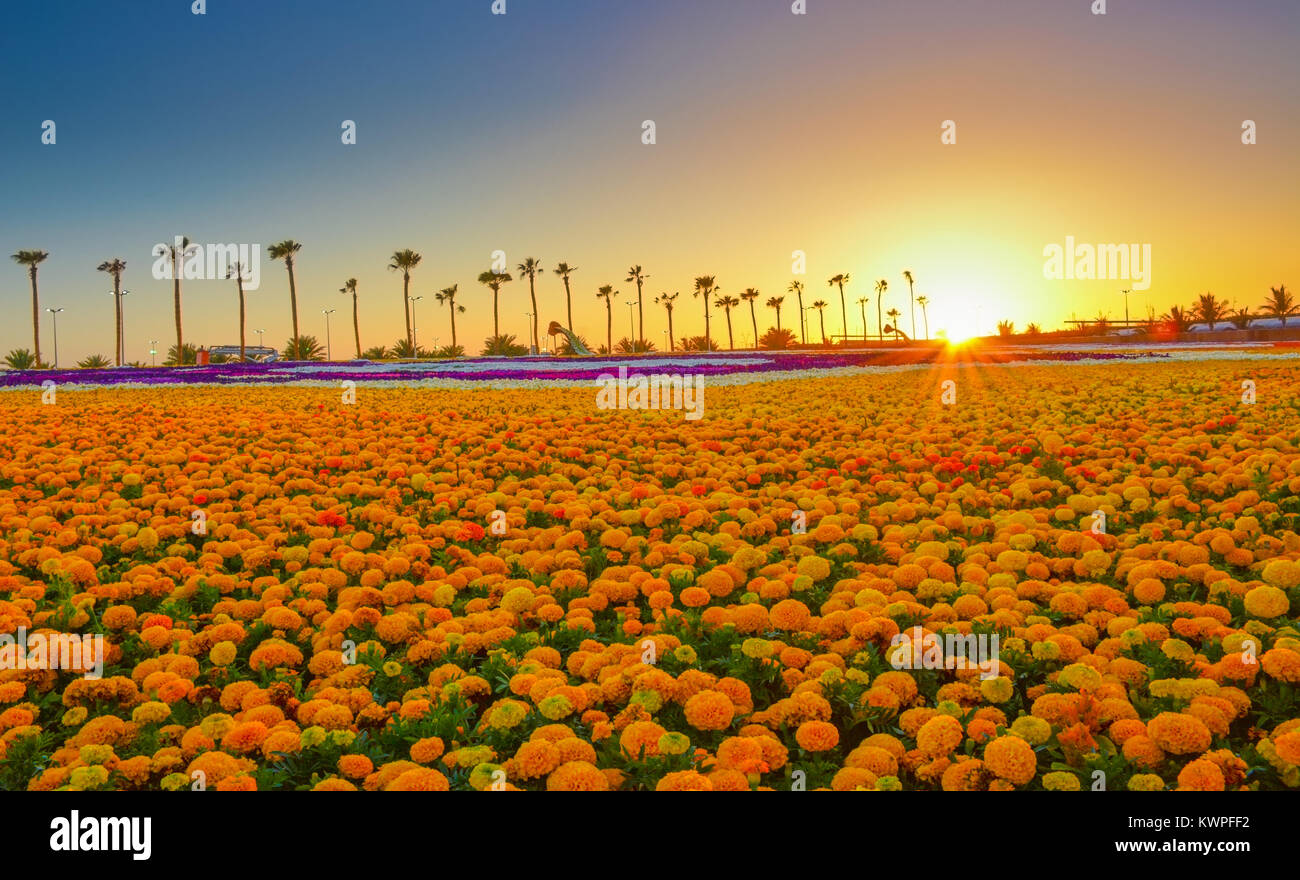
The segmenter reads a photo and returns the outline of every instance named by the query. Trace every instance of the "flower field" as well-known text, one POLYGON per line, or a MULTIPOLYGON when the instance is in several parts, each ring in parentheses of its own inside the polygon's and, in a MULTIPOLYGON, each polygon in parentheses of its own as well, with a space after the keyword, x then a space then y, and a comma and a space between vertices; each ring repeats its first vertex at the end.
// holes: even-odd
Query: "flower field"
POLYGON ((0 789, 434 790, 1093 790, 1276 790, 1300 787, 1300 371, 1294 361, 1223 360, 921 369, 710 387, 702 421, 671 412, 596 410, 591 388, 356 388, 356 405, 342 405, 336 385, 61 389, 53 406, 28 386, 0 392, 0 632, 97 634, 105 638, 102 679, 67 669, 17 668, 11 652, 0 674, 0 789), (899 636, 997 635, 992 675, 967 662, 900 663, 899 636))

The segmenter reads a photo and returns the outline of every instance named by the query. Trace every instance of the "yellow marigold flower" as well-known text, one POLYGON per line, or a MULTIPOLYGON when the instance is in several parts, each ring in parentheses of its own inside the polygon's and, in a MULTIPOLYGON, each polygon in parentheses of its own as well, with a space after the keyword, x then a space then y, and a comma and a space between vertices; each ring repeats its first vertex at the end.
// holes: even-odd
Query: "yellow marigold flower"
POLYGON ((774 652, 771 642, 764 639, 754 638, 750 638, 743 641, 741 647, 742 653, 746 656, 755 659, 762 659, 772 656, 774 652))
POLYGON ((88 711, 86 707, 82 706, 77 706, 66 711, 61 718, 61 722, 64 726, 71 727, 75 727, 81 725, 86 719, 88 715, 88 711))
POLYGON ((1140 773, 1132 776, 1127 783, 1128 790, 1133 791, 1162 791, 1165 787, 1165 782, 1161 777, 1155 774, 1146 774, 1140 773))
POLYGON ((694 665, 697 661, 697 653, 694 648, 688 645, 682 645, 673 650, 673 654, 674 658, 685 665, 694 665))
POLYGON ((877 779, 876 788, 877 791, 902 791, 902 786, 901 781, 894 775, 880 777, 877 779))
POLYGON ((538 711, 546 718, 553 721, 557 721, 572 714, 575 710, 573 705, 564 695, 553 695, 542 699, 538 705, 538 711))
POLYGON ((324 728, 317 726, 311 726, 303 730, 300 739, 301 744, 304 749, 313 748, 325 742, 327 737, 327 733, 324 728))
POLYGON ((677 755, 684 754, 690 747, 690 739, 680 732, 669 732, 662 735, 657 742, 658 752, 665 755, 677 755))
POLYGON ((979 686, 981 694, 988 702, 998 704, 1008 701, 1014 694, 1013 682, 1007 676, 998 676, 990 679, 982 679, 979 686))
POLYGON ((1079 777, 1073 773, 1061 771, 1055 771, 1044 774, 1042 781, 1045 790, 1058 791, 1079 791, 1081 787, 1079 777))
POLYGON ((209 658, 214 665, 220 667, 224 667, 233 663, 237 655, 237 646, 232 641, 221 641, 214 645, 209 652, 209 658))
POLYGON ((171 707, 159 701, 148 701, 135 708, 132 713, 132 719, 135 723, 143 725, 162 723, 171 715, 171 707))
POLYGON ((1094 668, 1085 664, 1076 663, 1066 666, 1059 674, 1058 680, 1062 683, 1077 690, 1095 689, 1101 685, 1102 678, 1099 672, 1094 668))
POLYGON ((1247 613, 1257 618, 1272 619, 1286 614, 1290 606, 1288 596, 1283 590, 1273 586, 1259 586, 1247 592, 1244 599, 1245 606, 1247 613))

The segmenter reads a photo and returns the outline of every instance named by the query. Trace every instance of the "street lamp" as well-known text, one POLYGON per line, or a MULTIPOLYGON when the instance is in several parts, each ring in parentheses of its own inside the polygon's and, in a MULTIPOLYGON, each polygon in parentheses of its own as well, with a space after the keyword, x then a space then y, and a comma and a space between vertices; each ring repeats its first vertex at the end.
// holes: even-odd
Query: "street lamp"
POLYGON ((422 295, 410 297, 411 309, 412 335, 412 348, 411 357, 418 357, 418 331, 416 317, 415 304, 424 297, 422 295))
POLYGON ((1120 291, 1124 294, 1125 302, 1125 324, 1126 330, 1129 326, 1129 305, 1128 296, 1132 291, 1132 289, 1127 289, 1120 291))
POLYGON ((660 331, 664 337, 664 343, 671 349, 672 340, 668 336, 668 331, 666 328, 660 331))
POLYGON ((336 309, 323 309, 321 313, 325 315, 327 327, 327 360, 332 360, 332 356, 330 338, 330 325, 329 318, 330 314, 334 313, 336 309))
POLYGON ((527 335, 529 353, 533 354, 531 342, 532 336, 532 332, 533 322, 532 324, 533 313, 529 312, 525 312, 525 316, 529 319, 527 335))
POLYGON ((156 361, 157 349, 156 347, 158 340, 150 340, 150 346, 151 362, 152 366, 156 366, 156 361))
POLYGON ((58 367, 57 327, 57 314, 63 311, 63 308, 46 308, 45 310, 50 313, 53 317, 54 357, 54 369, 58 367))
POLYGON ((625 303, 629 308, 629 318, 630 334, 629 338, 632 343, 632 350, 635 351, 636 347, 636 336, 635 331, 633 309, 636 304, 636 301, 630 301, 625 303))

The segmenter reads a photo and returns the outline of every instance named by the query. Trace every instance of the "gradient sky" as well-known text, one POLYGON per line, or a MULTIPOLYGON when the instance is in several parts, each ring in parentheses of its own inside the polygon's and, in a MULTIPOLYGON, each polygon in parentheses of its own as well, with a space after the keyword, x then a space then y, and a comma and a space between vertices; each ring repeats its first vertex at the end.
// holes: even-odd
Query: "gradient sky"
MULTIPOLYGON (((394 249, 411 247, 425 256, 413 279, 420 343, 449 342, 447 317, 431 293, 454 282, 462 288, 459 339, 474 354, 491 328, 491 294, 474 281, 498 248, 514 263, 535 255, 548 271, 538 287, 543 323, 564 316, 562 285, 549 270, 561 259, 579 267, 573 279, 576 328, 595 344, 605 340, 605 311, 594 291, 615 284, 614 338, 629 335, 627 266, 645 267, 647 336, 662 345, 666 319, 653 294, 680 290, 674 335, 703 333, 702 305, 689 294, 694 275, 714 274, 723 293, 784 294, 793 249, 807 252, 806 300, 827 299, 827 330, 840 332, 839 297, 824 280, 848 271, 849 332, 862 332, 857 298, 869 295, 868 322, 875 329, 874 279, 890 281, 884 306, 908 311, 905 267, 930 299, 929 328, 959 336, 991 331, 1001 317, 1054 330, 1073 315, 1123 317, 1122 281, 1051 281, 1043 278, 1043 247, 1073 234, 1078 241, 1153 245, 1152 288, 1131 298, 1135 318, 1210 291, 1239 305, 1258 306, 1271 285, 1299 286, 1300 2, 1283 0, 1110 0, 1107 16, 1091 15, 1091 0, 808 0, 808 15, 791 15, 790 0, 509 0, 506 16, 490 15, 491 0, 209 0, 206 16, 191 15, 189 0, 67 0, 8 4, 0 48, 0 248, 49 250, 40 272, 41 306, 60 307, 60 362, 113 351, 111 280, 94 267, 112 256, 125 259, 127 359, 148 362, 149 339, 173 340, 170 282, 151 279, 150 248, 181 233, 198 242, 302 242, 297 271, 301 332, 324 337, 323 308, 333 308, 334 357, 351 356, 350 300, 337 291, 348 276, 359 279, 362 345, 391 344, 404 335, 400 276, 384 269, 394 249), (340 144, 341 120, 357 121, 358 144, 340 144), (1241 144, 1242 120, 1258 123, 1258 144, 1241 144), (39 142, 44 119, 58 123, 56 146, 39 142), (957 122, 957 144, 940 144, 940 124, 957 122), (656 121, 657 144, 641 144, 641 122, 656 121)), ((184 285, 185 340, 205 344, 238 343, 235 283, 191 280, 184 285)), ((249 323, 279 348, 291 334, 285 269, 263 256, 261 289, 249 294, 249 323)), ((32 345, 26 272, 8 260, 0 275, 4 306, 0 351, 32 345)), ((528 285, 515 280, 502 293, 502 330, 527 335, 528 285)), ((747 309, 734 317, 738 345, 752 337, 747 309)), ((49 315, 41 313, 43 354, 52 355, 49 315)), ((798 327, 792 296, 787 296, 784 326, 798 327)), ((776 322, 760 308, 759 332, 776 322)), ((713 335, 726 341, 720 310, 713 335)))

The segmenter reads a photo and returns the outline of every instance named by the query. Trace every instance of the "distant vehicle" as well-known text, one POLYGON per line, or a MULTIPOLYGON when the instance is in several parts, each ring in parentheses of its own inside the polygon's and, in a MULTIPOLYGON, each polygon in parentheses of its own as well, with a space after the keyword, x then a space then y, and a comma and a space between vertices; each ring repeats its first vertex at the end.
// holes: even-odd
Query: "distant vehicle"
MULTIPOLYGON (((245 346, 245 356, 247 361, 262 362, 272 362, 278 360, 279 354, 273 347, 245 346)), ((237 345, 220 345, 208 348, 210 356, 222 355, 238 361, 241 348, 237 345)))

